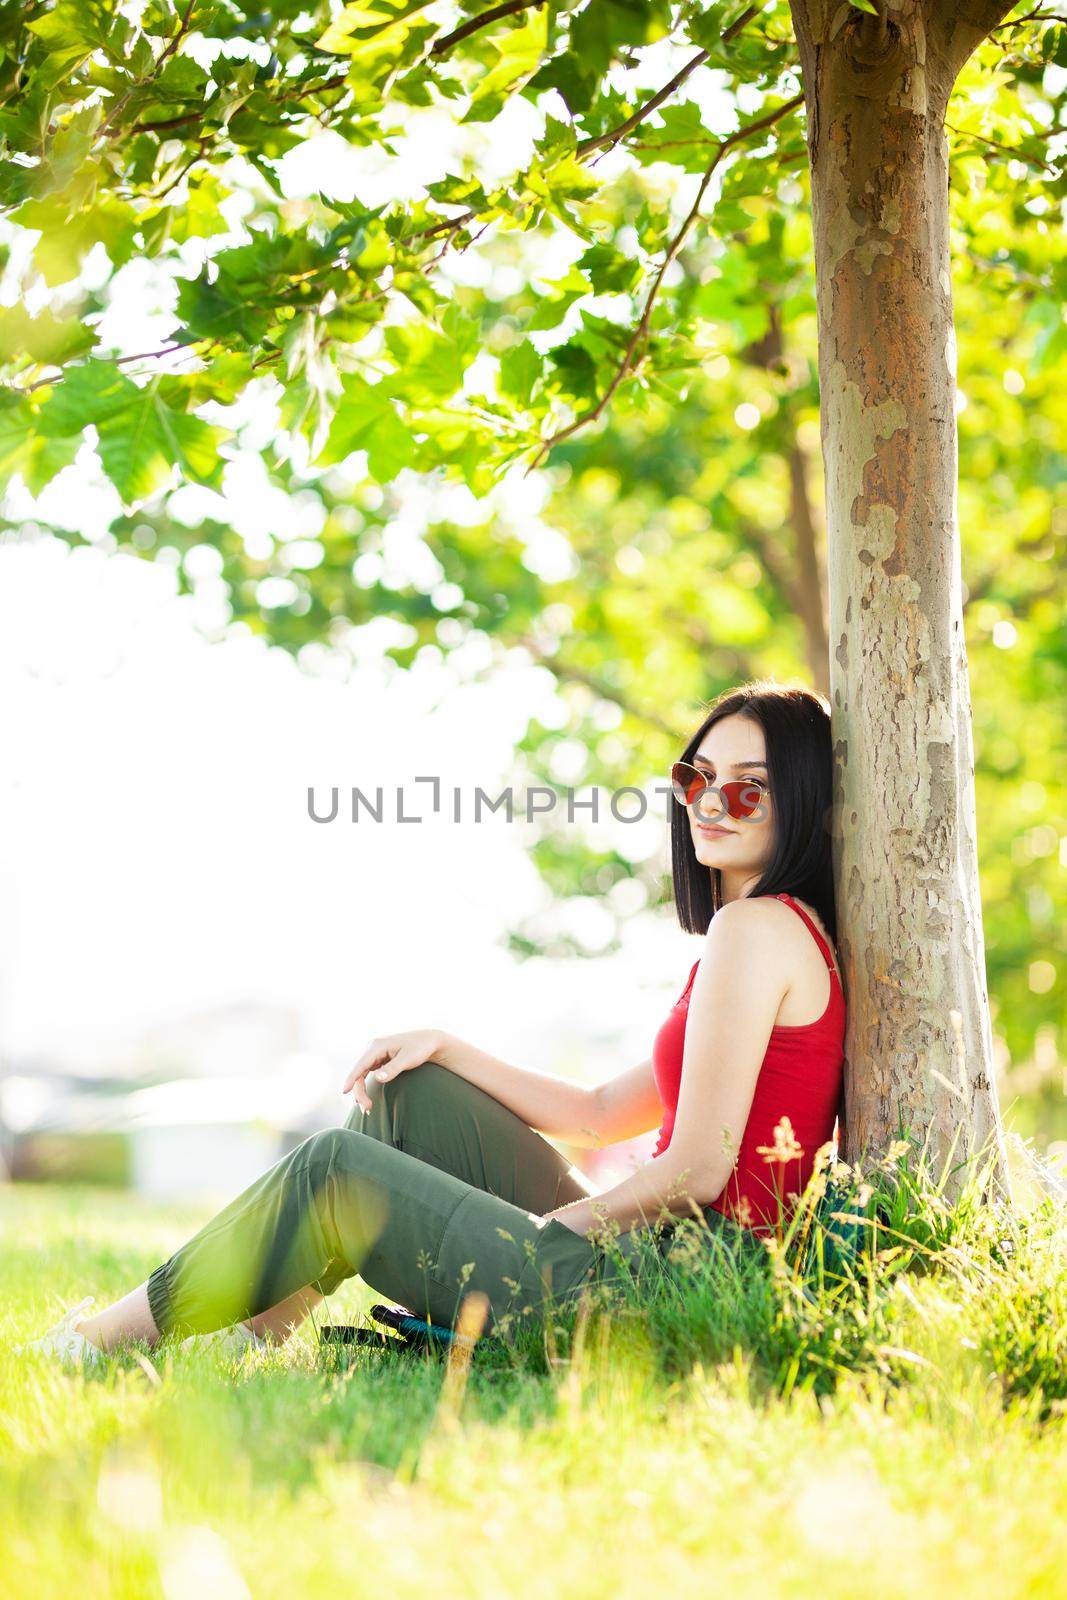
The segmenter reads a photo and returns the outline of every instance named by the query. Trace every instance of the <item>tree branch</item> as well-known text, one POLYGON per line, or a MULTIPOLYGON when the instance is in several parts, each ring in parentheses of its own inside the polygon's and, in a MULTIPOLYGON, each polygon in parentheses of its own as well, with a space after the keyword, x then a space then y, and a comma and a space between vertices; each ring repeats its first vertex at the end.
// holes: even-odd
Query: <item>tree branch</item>
POLYGON ((121 96, 108 117, 101 131, 105 137, 111 136, 111 131, 116 118, 132 97, 135 91, 145 84, 154 81, 162 67, 178 48, 188 31, 197 0, 190 0, 173 37, 155 60, 148 78, 142 78, 121 96))
MULTIPOLYGON (((579 158, 598 149, 614 146, 666 101, 700 64, 709 57, 710 51, 701 51, 665 85, 652 96, 619 126, 576 146, 579 158)), ((501 4, 480 14, 437 42, 430 53, 438 54, 501 17, 528 9, 530 5, 542 5, 546 0, 504 0, 501 4)), ((446 218, 400 237, 396 242, 404 245, 419 239, 429 240, 445 235, 442 248, 428 265, 430 270, 447 254, 455 235, 470 224, 479 214, 473 207, 455 217, 446 218)), ((188 28, 197 0, 190 0, 178 29, 156 62, 148 82, 155 77, 163 63, 178 47, 188 28)), ((203 111, 197 110, 152 123, 135 125, 135 131, 165 131, 199 121, 203 111)), ((343 75, 282 97, 287 100, 299 99, 343 86, 348 78, 343 75)), ((722 43, 730 42, 758 12, 758 7, 749 7, 722 35, 722 43)), ((118 131, 111 126, 132 93, 132 89, 114 109, 102 131, 106 137, 114 137, 118 131)), ((720 145, 701 188, 702 195, 712 172, 725 150, 740 135, 732 135, 720 145)), ((528 200, 509 213, 514 217, 536 202, 528 200)), ((201 138, 199 151, 189 167, 204 156, 206 136, 201 138)), ((330 263, 304 276, 313 276, 333 268, 336 263, 330 263)), ((605 398, 605 405, 621 379, 621 374, 605 398)), ((747 134, 764 124, 755 123, 743 131, 747 134)), ((670 264, 671 256, 661 270, 660 278, 670 264)))
POLYGON ((1019 26, 1033 20, 1038 20, 1063 23, 1067 22, 1067 17, 1038 9, 999 24, 990 29, 990 33, 998 32, 1005 28, 1011 28, 1019 26))
MULTIPOLYGON (((621 124, 611 130, 578 143, 575 152, 578 160, 600 149, 615 145, 670 97, 699 65, 708 59, 709 51, 700 52, 665 85, 621 124)), ((455 218, 442 220, 425 228, 404 236, 402 242, 420 238, 431 238, 441 233, 453 234, 474 219, 477 213, 474 209, 469 209, 455 218)), ((758 12, 757 8, 750 8, 723 33, 723 40, 728 43, 758 12)))
POLYGON ((579 142, 576 147, 576 155, 581 158, 600 149, 614 146, 666 100, 683 84, 693 71, 709 58, 708 50, 701 50, 665 85, 645 102, 629 117, 616 127, 579 142))
POLYGON ((984 40, 1001 27, 1008 25, 1005 20, 1019 0, 961 0, 931 0, 928 22, 929 33, 946 62, 954 82, 968 59, 984 40))
POLYGON ((436 57, 444 54, 463 40, 503 17, 530 9, 542 7, 547 0, 503 0, 503 2, 469 19, 449 34, 442 37, 434 42, 429 51, 430 57, 436 57))
MULTIPOLYGON (((829 651, 824 560, 825 533, 818 527, 807 481, 807 458, 798 438, 795 401, 783 404, 783 452, 789 472, 790 506, 788 520, 781 530, 768 528, 749 519, 741 519, 738 530, 757 551, 768 576, 783 602, 800 623, 812 682, 819 692, 829 695, 829 651), (787 526, 793 535, 791 553, 781 536, 787 526)), ((779 307, 771 300, 767 332, 740 352, 742 359, 767 372, 783 360, 785 349, 779 307)))
MULTIPOLYGON (((125 129, 113 126, 114 118, 130 98, 131 90, 116 107, 102 130, 102 136, 113 139, 125 132, 162 132, 203 121, 205 106, 199 105, 195 110, 152 122, 138 122, 125 129)), ((271 105, 278 107, 342 88, 347 84, 347 73, 318 84, 302 86, 280 95, 268 97, 271 105)), ((159 72, 157 64, 153 77, 159 72)))
POLYGON ((752 134, 774 124, 804 102, 801 94, 721 140, 701 180, 694 203, 671 243, 654 278, 640 319, 629 340, 621 362, 599 401, 541 444, 524 476, 535 469, 555 445, 564 441, 589 423, 598 420, 609 404, 618 387, 634 366, 638 347, 646 337, 654 305, 665 275, 678 255, 699 213, 706 190, 719 163, 729 149, 752 134))
POLYGON ((747 652, 727 645, 720 639, 714 636, 694 612, 684 612, 667 607, 662 614, 663 623, 668 626, 675 626, 688 637, 704 662, 714 662, 717 668, 721 668, 719 676, 726 676, 742 681, 757 676, 756 664, 747 652))
POLYGON ((976 133, 960 129, 946 122, 945 127, 962 139, 976 141, 995 149, 1009 157, 1058 175, 1060 168, 1054 163, 1024 154, 1014 147, 1008 146, 998 141, 976 133))
POLYGON ((197 110, 154 122, 132 124, 131 132, 151 132, 164 131, 202 121, 204 113, 201 106, 197 110))
MULTIPOLYGON (((112 355, 104 356, 88 352, 91 361, 119 365, 143 360, 158 359, 181 350, 193 353, 190 346, 178 342, 155 350, 116 356, 112 355)), ((62 380, 67 366, 58 365, 54 375, 42 377, 23 387, 13 384, 4 384, 3 387, 17 394, 25 395, 62 380)))
POLYGON ((530 635, 523 635, 514 643, 528 650, 537 662, 545 667, 561 682, 571 682, 585 687, 600 699, 617 706, 627 715, 674 740, 681 738, 683 730, 665 721, 658 712, 632 701, 624 691, 604 682, 583 668, 560 659, 542 646, 530 635))
MULTIPOLYGON (((705 49, 700 51, 680 70, 678 74, 645 102, 628 118, 616 127, 606 132, 579 142, 576 148, 576 155, 580 158, 601 148, 613 147, 669 98, 688 78, 694 70, 709 59, 710 51, 705 49)), ((750 7, 723 32, 722 43, 728 43, 759 11, 759 7, 750 7)))

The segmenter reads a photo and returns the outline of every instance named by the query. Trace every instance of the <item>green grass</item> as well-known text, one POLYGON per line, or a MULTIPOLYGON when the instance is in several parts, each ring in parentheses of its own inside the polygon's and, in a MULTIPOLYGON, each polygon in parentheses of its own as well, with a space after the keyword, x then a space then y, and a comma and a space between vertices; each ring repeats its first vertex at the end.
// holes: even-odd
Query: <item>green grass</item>
MULTIPOLYGON (((126 1352, 99 1375, 72 1374, 11 1353, 10 1342, 43 1330, 64 1304, 92 1291, 101 1300, 131 1287, 203 1219, 200 1213, 153 1210, 123 1194, 22 1188, 0 1191, 0 1595, 228 1600, 230 1596, 583 1596, 708 1592, 768 1596, 1067 1596, 1067 1215, 1061 1202, 1008 1218, 967 1201, 949 1207, 927 1182, 903 1169, 879 1173, 867 1211, 871 1261, 841 1278, 798 1269, 799 1241, 743 1264, 698 1251, 680 1289, 663 1278, 645 1282, 641 1296, 570 1313, 507 1353, 479 1346, 467 1371, 432 1357, 359 1350, 323 1355, 310 1338, 236 1365, 209 1355, 126 1352)), ((354 1282, 330 1311, 354 1317, 377 1297, 354 1282)))

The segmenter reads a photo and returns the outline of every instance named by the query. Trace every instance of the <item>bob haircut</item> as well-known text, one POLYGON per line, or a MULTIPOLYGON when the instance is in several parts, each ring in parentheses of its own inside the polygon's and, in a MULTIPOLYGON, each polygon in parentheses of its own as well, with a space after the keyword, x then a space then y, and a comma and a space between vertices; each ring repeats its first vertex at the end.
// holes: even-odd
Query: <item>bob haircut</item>
MULTIPOLYGON (((691 761, 709 728, 731 714, 750 718, 762 728, 766 745, 767 779, 776 825, 775 847, 761 877, 749 893, 752 897, 786 892, 812 905, 836 943, 836 916, 832 870, 832 751, 830 706, 824 697, 807 688, 760 679, 719 695, 678 759, 691 761)), ((721 872, 699 863, 692 842, 687 808, 672 799, 670 821, 673 895, 679 922, 686 932, 705 933, 722 902, 721 872)))

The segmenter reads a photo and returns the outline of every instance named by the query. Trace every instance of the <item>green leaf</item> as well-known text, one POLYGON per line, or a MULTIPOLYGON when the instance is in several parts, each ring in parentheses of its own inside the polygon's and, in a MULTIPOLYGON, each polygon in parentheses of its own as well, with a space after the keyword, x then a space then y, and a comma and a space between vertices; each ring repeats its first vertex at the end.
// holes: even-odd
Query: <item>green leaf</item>
POLYGON ((501 387, 504 393, 527 405, 531 403, 536 385, 540 382, 543 371, 542 359, 529 341, 524 339, 515 347, 505 352, 500 358, 501 387))
POLYGON ((51 438, 37 431, 37 417, 26 400, 7 391, 0 391, 0 480, 8 480, 17 473, 21 475, 30 492, 36 496, 57 473, 74 459, 81 440, 51 438))
POLYGON ((106 47, 112 22, 108 9, 96 0, 57 0, 56 4, 26 24, 27 30, 39 38, 47 53, 47 75, 55 83, 94 51, 106 47))
POLYGON ((61 364, 73 357, 86 354, 96 343, 96 332, 75 317, 67 318, 58 317, 47 308, 32 318, 21 304, 10 308, 0 308, 0 360, 10 361, 25 357, 41 365, 61 364))
POLYGON ((226 433, 192 414, 168 406, 161 390, 163 380, 154 379, 141 388, 110 363, 91 362, 71 370, 55 387, 39 414, 38 428, 49 437, 79 436, 90 423, 97 428, 99 454, 104 468, 126 505, 133 505, 155 493, 168 483, 176 466, 188 478, 213 488, 219 485, 224 464, 218 449, 226 433))
POLYGON ((564 276, 548 283, 546 287, 560 291, 554 295, 542 295, 538 299, 533 313, 526 324, 526 331, 537 331, 555 328, 561 323, 571 305, 593 291, 593 284, 575 265, 564 276))
POLYGON ((359 70, 365 70, 377 57, 416 58, 420 42, 438 32, 436 24, 422 23, 412 19, 425 8, 425 0, 377 0, 373 5, 358 3, 346 4, 316 41, 316 48, 327 53, 349 55, 358 58, 359 70))
POLYGON ((703 171, 708 165, 715 137, 706 126, 701 108, 693 102, 688 101, 681 104, 664 107, 659 113, 661 125, 656 127, 642 126, 629 148, 644 167, 658 161, 667 161, 687 171, 703 171))
POLYGON ((326 465, 340 462, 356 450, 366 450, 368 458, 368 469, 375 480, 381 483, 391 481, 402 468, 413 464, 414 444, 410 433, 400 419, 385 384, 372 385, 357 375, 348 373, 342 380, 342 396, 337 407, 326 444, 318 458, 319 463, 326 465))
POLYGON ((39 434, 32 437, 26 458, 21 465, 22 476, 30 493, 35 496, 39 495, 58 473, 73 462, 80 447, 80 440, 51 438, 39 434))
POLYGON ((583 345, 573 342, 552 348, 548 354, 556 373, 555 390, 576 401, 593 401, 598 397, 596 364, 591 354, 583 345))
POLYGON ((33 414, 26 400, 8 390, 0 390, 0 479, 5 479, 19 471, 28 455, 34 428, 33 414))
POLYGON ((224 462, 218 451, 226 433, 191 414, 174 411, 167 407, 150 381, 129 407, 97 423, 98 451, 105 470, 126 505, 134 505, 162 489, 171 481, 175 466, 188 478, 211 488, 220 487, 224 462))
POLYGON ((42 431, 51 436, 81 435, 86 426, 99 423, 121 414, 135 404, 140 390, 113 363, 92 361, 69 369, 62 379, 56 382, 47 401, 40 410, 38 424, 42 431))
POLYGON ((579 116, 588 110, 596 94, 597 88, 597 75, 585 67, 576 52, 570 50, 545 63, 526 86, 528 92, 557 89, 572 115, 579 116))
POLYGON ((540 6, 530 11, 525 22, 488 41, 497 58, 488 70, 479 74, 469 108, 460 120, 464 123, 487 121, 499 114, 508 93, 537 69, 545 52, 547 41, 547 6, 540 6))
POLYGON ((238 340, 249 346, 261 343, 271 324, 270 309, 255 301, 253 285, 239 285, 221 270, 213 283, 204 276, 182 283, 178 297, 178 312, 190 340, 208 339, 226 343, 238 340))
POLYGON ((253 376, 252 363, 247 353, 239 352, 234 353, 224 352, 214 357, 199 371, 161 376, 158 380, 159 392, 167 404, 178 410, 186 411, 210 401, 225 405, 235 402, 241 395, 253 376))
POLYGON ((41 230, 41 237, 34 247, 34 262, 50 287, 68 282, 79 273, 90 250, 98 243, 102 244, 114 267, 122 266, 133 254, 137 218, 133 208, 121 201, 106 199, 71 213, 70 205, 64 196, 53 195, 43 200, 29 200, 12 215, 12 220, 24 227, 41 230))
POLYGON ((722 235, 734 233, 752 227, 753 216, 739 204, 721 199, 714 208, 712 220, 716 231, 722 235))
POLYGON ((479 326, 454 305, 445 309, 440 332, 425 320, 386 328, 385 333, 386 344, 402 375, 405 391, 418 398, 425 396, 438 400, 447 399, 463 386, 466 371, 480 350, 481 338, 479 326))

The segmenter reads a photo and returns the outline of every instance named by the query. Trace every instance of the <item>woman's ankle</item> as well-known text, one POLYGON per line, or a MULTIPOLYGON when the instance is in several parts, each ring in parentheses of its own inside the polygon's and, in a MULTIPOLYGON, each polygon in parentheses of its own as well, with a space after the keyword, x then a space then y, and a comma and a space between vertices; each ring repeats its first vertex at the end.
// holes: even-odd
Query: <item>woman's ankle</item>
POLYGON ((96 1349, 103 1351, 105 1347, 101 1341, 99 1329, 95 1325, 99 1319, 91 1317, 74 1324, 74 1331, 79 1334, 96 1349))
POLYGON ((120 1300, 75 1325, 75 1330, 98 1350, 108 1354, 120 1345, 131 1343, 146 1343, 152 1346, 159 1342, 162 1335, 153 1318, 148 1299, 147 1286, 143 1284, 120 1300))

